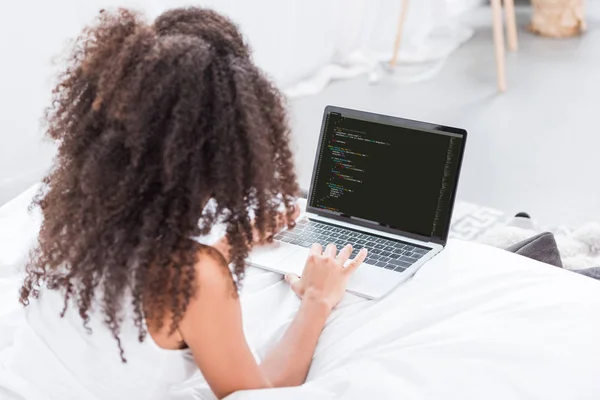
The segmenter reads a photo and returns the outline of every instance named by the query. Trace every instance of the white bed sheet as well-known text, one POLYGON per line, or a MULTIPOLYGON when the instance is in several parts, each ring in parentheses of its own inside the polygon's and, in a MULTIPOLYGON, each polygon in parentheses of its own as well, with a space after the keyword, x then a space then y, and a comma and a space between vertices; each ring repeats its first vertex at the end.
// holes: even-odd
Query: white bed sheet
MULTIPOLYGON (((328 399, 332 398, 471 399, 599 399, 600 392, 600 282, 483 245, 451 240, 446 249, 391 295, 378 302, 369 301, 348 295, 332 314, 321 336, 306 384, 301 387, 242 392, 231 395, 230 399, 328 399)), ((0 209, 0 349, 10 344, 12 331, 19 322, 21 312, 16 301, 16 292, 19 282, 18 270, 22 265, 39 223, 39 217, 26 212, 34 188, 0 209)), ((257 357, 262 358, 283 333, 299 305, 299 301, 277 274, 250 268, 242 294, 245 331, 257 357)), ((200 398, 209 394, 206 384, 199 380, 182 386, 182 395, 192 386, 200 398)))

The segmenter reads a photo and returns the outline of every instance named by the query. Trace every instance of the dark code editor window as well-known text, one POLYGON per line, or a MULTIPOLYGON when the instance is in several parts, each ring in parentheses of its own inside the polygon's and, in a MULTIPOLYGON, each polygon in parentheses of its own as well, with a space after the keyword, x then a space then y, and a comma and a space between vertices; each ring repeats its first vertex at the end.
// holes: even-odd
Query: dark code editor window
POLYGON ((376 222, 382 225, 425 236, 442 237, 449 220, 451 192, 456 179, 461 138, 457 136, 423 131, 349 118, 337 113, 331 113, 327 116, 323 142, 319 151, 314 192, 311 201, 311 206, 336 212, 376 222))

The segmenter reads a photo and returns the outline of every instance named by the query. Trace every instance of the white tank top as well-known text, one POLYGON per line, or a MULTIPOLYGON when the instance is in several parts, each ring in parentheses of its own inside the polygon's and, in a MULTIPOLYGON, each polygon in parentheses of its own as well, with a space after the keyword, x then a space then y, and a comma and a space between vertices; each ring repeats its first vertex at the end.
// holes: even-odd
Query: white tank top
POLYGON ((172 399, 181 397, 181 386, 199 372, 189 350, 167 350, 159 348, 148 333, 142 344, 138 340, 138 333, 131 316, 125 316, 119 335, 127 363, 122 362, 117 344, 110 331, 103 323, 103 315, 96 309, 89 312, 91 335, 85 330, 76 308, 70 306, 63 319, 59 316, 64 300, 60 292, 46 289, 25 310, 25 321, 17 330, 12 346, 0 352, 0 398, 32 400, 51 399, 69 400, 98 399, 172 399))

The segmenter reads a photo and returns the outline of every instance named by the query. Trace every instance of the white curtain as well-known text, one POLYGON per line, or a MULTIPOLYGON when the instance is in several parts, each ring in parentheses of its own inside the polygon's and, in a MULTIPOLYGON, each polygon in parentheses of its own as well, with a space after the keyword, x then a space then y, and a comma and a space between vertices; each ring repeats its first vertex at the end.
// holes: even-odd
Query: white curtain
MULTIPOLYGON (((251 1, 235 0, 201 0, 195 3, 210 7, 227 15, 237 22, 253 47, 255 60, 284 90, 290 97, 294 97, 319 92, 330 80, 351 77, 367 72, 371 81, 377 81, 386 71, 382 68, 383 62, 391 58, 400 10, 403 0, 255 0, 251 1)), ((455 22, 455 16, 479 4, 482 0, 410 0, 398 66, 393 72, 396 81, 409 82, 430 78, 442 67, 445 60, 456 48, 471 36, 471 30, 455 22)), ((178 0, 157 0, 158 10, 185 4, 178 0)))

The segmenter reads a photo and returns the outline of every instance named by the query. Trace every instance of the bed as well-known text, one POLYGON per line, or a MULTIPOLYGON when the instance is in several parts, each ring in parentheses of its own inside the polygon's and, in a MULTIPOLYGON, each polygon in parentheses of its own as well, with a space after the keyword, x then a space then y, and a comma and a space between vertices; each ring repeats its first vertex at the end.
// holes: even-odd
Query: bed
MULTIPOLYGON (((347 295, 331 316, 320 339, 306 383, 302 387, 240 392, 232 395, 227 399, 332 399, 336 398, 461 399, 600 399, 600 282, 497 249, 474 243, 451 240, 444 251, 420 270, 414 277, 381 301, 374 302, 347 295)), ((16 300, 21 268, 39 225, 39 214, 26 212, 36 188, 32 188, 0 209, 0 349, 10 345, 14 328, 19 322, 21 311, 16 300)), ((260 360, 283 333, 299 305, 299 301, 277 274, 250 267, 241 296, 246 334, 256 356, 260 360)), ((174 397, 188 398, 191 391, 199 398, 211 398, 210 390, 199 376, 175 390, 174 397)))

